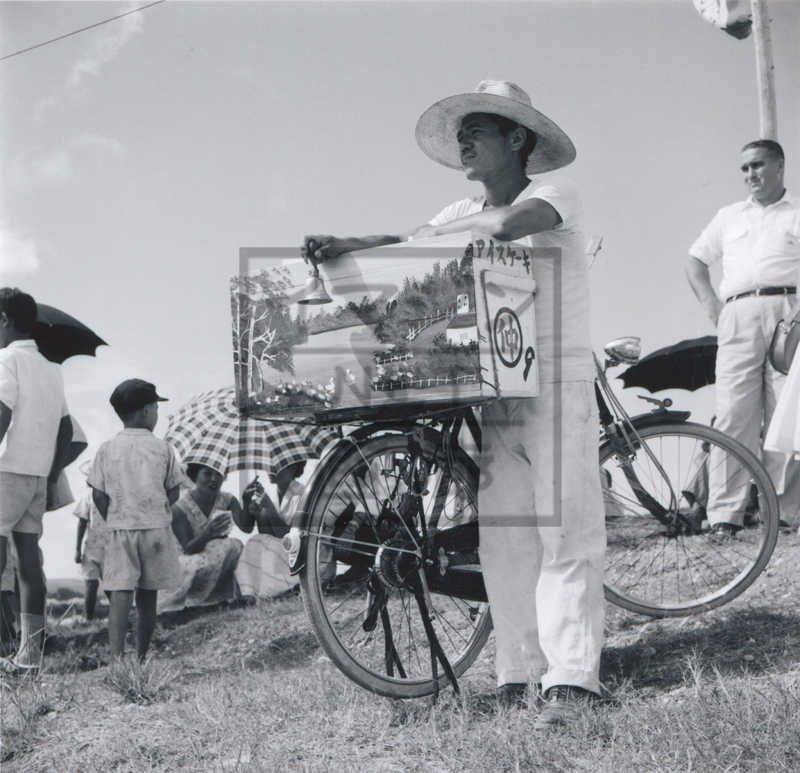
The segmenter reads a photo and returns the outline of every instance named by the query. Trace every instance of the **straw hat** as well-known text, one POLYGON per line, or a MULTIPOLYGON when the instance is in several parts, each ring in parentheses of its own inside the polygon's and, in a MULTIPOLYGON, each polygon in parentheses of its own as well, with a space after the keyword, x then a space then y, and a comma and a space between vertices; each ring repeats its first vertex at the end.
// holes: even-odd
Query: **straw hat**
POLYGON ((450 168, 458 169, 462 168, 456 135, 462 119, 470 113, 489 113, 507 117, 533 132, 537 139, 535 148, 528 158, 526 173, 531 174, 551 171, 568 165, 574 160, 576 153, 574 146, 567 136, 555 123, 533 108, 528 94, 510 81, 483 80, 473 93, 461 94, 449 97, 434 104, 423 113, 416 126, 416 139, 420 147, 430 158, 450 168))

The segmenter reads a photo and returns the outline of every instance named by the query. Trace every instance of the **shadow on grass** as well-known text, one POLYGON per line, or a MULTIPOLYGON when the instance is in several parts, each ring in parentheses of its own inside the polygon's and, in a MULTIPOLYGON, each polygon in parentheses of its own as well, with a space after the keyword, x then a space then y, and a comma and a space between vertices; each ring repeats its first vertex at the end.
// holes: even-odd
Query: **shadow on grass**
MULTIPOLYGON (((150 647, 150 654, 183 662, 187 656, 195 657, 207 650, 206 645, 211 643, 213 654, 203 666, 202 674, 209 669, 229 670, 234 662, 253 672, 289 670, 305 666, 318 656, 319 645, 315 636, 308 629, 306 617, 299 599, 294 594, 254 605, 227 601, 160 614, 150 647)), ((50 673, 60 674, 94 670, 108 664, 108 637, 107 620, 81 624, 90 630, 73 630, 61 625, 48 635, 45 646, 50 673)), ((136 612, 131 610, 127 640, 128 649, 135 647, 136 612)))
POLYGON ((267 641, 255 651, 245 662, 245 666, 252 671, 259 671, 289 669, 297 668, 308 663, 320 648, 314 633, 302 632, 267 641))
POLYGON ((187 607, 182 610, 158 613, 158 624, 160 628, 169 629, 173 629, 192 622, 201 618, 207 618, 214 615, 219 612, 226 612, 230 610, 239 608, 240 605, 233 601, 226 601, 228 600, 206 605, 187 607))
POLYGON ((701 618, 694 620, 691 627, 661 622, 652 623, 636 642, 622 646, 610 646, 603 650, 601 665, 601 680, 609 685, 627 682, 637 689, 648 688, 669 689, 684 683, 684 675, 690 661, 704 668, 715 667, 722 675, 759 675, 788 670, 800 663, 800 615, 793 613, 782 614, 764 610, 744 609, 718 615, 705 621, 701 618))
MULTIPOLYGON (((276 635, 275 618, 281 615, 300 616, 302 628, 306 628, 303 608, 293 595, 264 602, 255 606, 226 602, 212 606, 188 608, 179 612, 166 613, 159 616, 159 627, 153 639, 152 648, 157 652, 165 649, 174 654, 183 655, 198 652, 203 642, 214 640, 221 635, 227 638, 232 650, 236 650, 236 658, 243 654, 241 662, 247 670, 257 672, 294 669, 306 665, 316 655, 319 645, 314 634, 291 624, 289 632, 284 629, 281 635, 276 635)), ((217 652, 224 658, 226 649, 222 645, 217 652)))

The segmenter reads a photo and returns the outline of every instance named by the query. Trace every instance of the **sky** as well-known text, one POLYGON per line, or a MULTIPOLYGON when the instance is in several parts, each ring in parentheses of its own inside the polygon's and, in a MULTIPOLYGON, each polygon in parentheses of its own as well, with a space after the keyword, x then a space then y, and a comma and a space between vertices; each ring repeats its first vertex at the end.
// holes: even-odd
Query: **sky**
MULTIPOLYGON (((459 172, 435 164, 416 147, 413 128, 424 109, 448 95, 469 92, 484 78, 509 79, 528 91, 534 106, 562 127, 577 147, 577 160, 565 171, 582 189, 587 234, 605 238, 592 270, 592 340, 597 350, 616 336, 640 335, 644 353, 714 331, 686 282, 683 267, 689 247, 719 208, 747 196, 739 168, 739 150, 760 133, 753 38, 738 41, 700 18, 691 0, 338 1, 167 1, 0 62, 0 280, 79 318, 109 343, 92 357, 73 357, 62 366, 70 409, 89 437, 85 459, 122 427, 107 400, 117 383, 132 376, 150 380, 166 398, 156 435, 164 435, 167 415, 198 393, 233 383, 229 286, 242 247, 296 247, 307 232, 346 235, 401 232, 425 223, 449 203, 482 191, 459 172)), ((788 190, 800 189, 800 0, 769 0, 778 112, 778 138, 786 151, 788 190)), ((143 2, 26 2, 0 2, 0 57, 147 5, 143 2)), ((75 521, 68 508, 46 516, 43 546, 48 577, 80 577, 74 554, 75 521)), ((694 392, 662 392, 703 422, 713 412, 713 386, 694 392)), ((627 389, 623 402, 634 413, 647 408, 627 389)), ((68 473, 78 495, 85 485, 76 465, 68 473)))

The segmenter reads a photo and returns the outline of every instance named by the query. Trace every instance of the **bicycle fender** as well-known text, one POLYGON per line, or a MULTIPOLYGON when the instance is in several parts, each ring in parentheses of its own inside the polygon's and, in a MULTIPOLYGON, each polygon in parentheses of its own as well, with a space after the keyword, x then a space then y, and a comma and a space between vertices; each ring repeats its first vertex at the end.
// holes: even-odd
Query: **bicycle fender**
POLYGON ((686 422, 691 415, 691 411, 656 411, 638 415, 631 418, 630 423, 636 429, 640 429, 655 425, 672 424, 681 424, 686 422))

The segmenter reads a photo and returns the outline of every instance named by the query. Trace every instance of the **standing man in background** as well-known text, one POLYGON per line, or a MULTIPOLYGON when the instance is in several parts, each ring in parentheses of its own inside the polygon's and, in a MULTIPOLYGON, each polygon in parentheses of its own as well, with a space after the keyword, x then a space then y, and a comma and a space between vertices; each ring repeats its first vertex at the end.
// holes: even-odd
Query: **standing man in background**
POLYGON ((18 559, 18 576, 20 589, 21 631, 20 647, 15 659, 4 657, 0 663, 3 671, 21 676, 37 675, 42 657, 46 591, 38 543, 42 533, 42 521, 46 506, 53 501, 57 479, 66 461, 72 436, 72 426, 65 398, 61 368, 43 358, 32 338, 36 324, 38 311, 35 299, 15 288, 1 288, 0 293, 0 574, 5 570, 9 535, 13 537, 18 559))
MULTIPOLYGON (((762 433, 767 429, 785 378, 768 361, 769 345, 777 323, 787 316, 795 300, 800 264, 800 204, 784 187, 784 154, 780 145, 770 139, 748 143, 742 150, 741 169, 750 194, 747 200, 722 208, 691 248, 686 266, 688 281, 718 332, 718 350, 716 364, 716 427, 760 456, 762 433), (709 266, 722 260, 722 277, 718 296, 710 281, 709 266)), ((765 452, 762 459, 778 491, 782 524, 796 526, 800 501, 800 464, 789 455, 765 452)), ((733 535, 743 527, 747 500, 730 493, 740 488, 740 482, 726 481, 724 469, 719 471, 717 484, 710 480, 712 495, 718 498, 714 509, 725 519, 710 525, 718 535, 733 535)))

